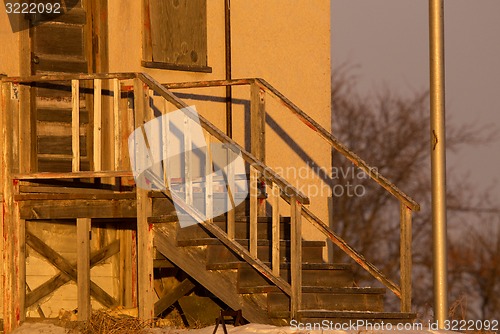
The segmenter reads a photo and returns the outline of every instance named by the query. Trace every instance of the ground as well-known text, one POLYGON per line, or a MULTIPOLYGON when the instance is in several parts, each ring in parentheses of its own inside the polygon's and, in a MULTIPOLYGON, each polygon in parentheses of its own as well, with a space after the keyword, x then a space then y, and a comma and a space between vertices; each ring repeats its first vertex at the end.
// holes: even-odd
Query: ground
MULTIPOLYGON (((301 334, 357 334, 364 333, 368 334, 401 333, 405 334, 428 333, 438 333, 442 334, 451 333, 457 334, 457 332, 424 330, 425 331, 369 331, 361 329, 355 331, 329 330, 300 330, 289 327, 277 327, 268 325, 256 324, 248 324, 248 325, 236 327, 228 326, 228 334, 260 333, 265 334, 286 334, 290 333, 301 334)), ((67 334, 68 330, 62 327, 53 324, 41 323, 25 323, 12 334, 67 334)), ((163 328, 156 328, 145 331, 142 333, 161 334, 212 334, 214 330, 214 326, 210 326, 202 329, 185 329, 163 328)), ((217 333, 224 333, 220 326, 217 333)))

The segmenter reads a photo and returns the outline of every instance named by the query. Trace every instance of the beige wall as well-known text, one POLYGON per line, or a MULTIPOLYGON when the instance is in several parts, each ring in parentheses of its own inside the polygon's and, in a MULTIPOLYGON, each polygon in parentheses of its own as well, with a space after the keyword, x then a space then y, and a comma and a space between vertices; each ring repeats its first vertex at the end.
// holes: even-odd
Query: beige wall
POLYGON ((15 76, 19 75, 19 38, 20 34, 12 32, 9 19, 2 4, 0 7, 0 41, 1 45, 0 50, 0 73, 6 74, 10 76, 15 76))
MULTIPOLYGON (((327 129, 330 130, 330 72, 330 0, 274 0, 270 1, 254 0, 231 0, 233 78, 262 77, 283 93, 327 129)), ((224 79, 224 0, 210 0, 207 7, 208 25, 208 65, 213 68, 213 73, 198 73, 141 68, 140 63, 142 55, 141 12, 140 1, 128 2, 117 0, 109 0, 109 18, 111 23, 109 28, 110 72, 131 71, 145 71, 161 82, 190 81, 224 79)), ((286 132, 287 137, 284 141, 281 135, 268 126, 267 131, 268 148, 266 154, 267 163, 279 171, 289 169, 287 175, 292 183, 311 195, 312 207, 318 215, 326 220, 328 216, 328 191, 311 171, 297 169, 307 167, 307 161, 313 161, 321 166, 330 167, 330 148, 311 130, 274 101, 267 98, 268 112, 286 132), (305 152, 298 154, 297 146, 305 152), (289 145, 291 139, 296 146, 289 145), (303 177, 293 178, 300 173, 303 177)), ((198 111, 221 128, 225 129, 224 104, 206 104, 195 101, 198 111)), ((242 144, 244 136, 244 124, 243 107, 236 103, 234 107, 234 137, 242 144)), ((248 89, 235 88, 233 98, 249 99, 248 89)), ((205 89, 196 92, 223 96, 223 90, 205 89)))

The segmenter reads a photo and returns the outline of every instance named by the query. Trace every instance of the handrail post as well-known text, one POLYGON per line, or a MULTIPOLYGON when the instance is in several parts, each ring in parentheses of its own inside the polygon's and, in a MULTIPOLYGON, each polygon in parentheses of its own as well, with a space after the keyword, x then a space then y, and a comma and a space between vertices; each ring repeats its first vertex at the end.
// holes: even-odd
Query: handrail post
POLYGON ((101 171, 102 167, 102 79, 94 79, 94 101, 93 134, 93 159, 94 171, 101 171))
POLYGON ((405 203, 401 202, 400 205, 400 226, 401 230, 400 239, 400 277, 401 299, 401 312, 411 312, 412 294, 412 211, 405 203))
POLYGON ((25 317, 24 301, 25 297, 25 263, 24 236, 25 228, 24 221, 19 218, 18 204, 13 200, 17 189, 11 174, 19 171, 18 159, 19 155, 19 138, 18 134, 19 126, 19 97, 17 87, 11 83, 2 83, 0 115, 2 119, 3 138, 1 138, 2 152, 1 174, 2 184, 2 200, 3 240, 3 259, 2 263, 3 281, 3 311, 4 331, 9 332, 18 327, 25 317), (5 240, 3 236, 8 236, 10 240, 5 240))
POLYGON ((250 225, 249 232, 250 230, 249 244, 249 248, 250 254, 256 258, 257 256, 257 251, 258 229, 258 210, 257 205, 258 197, 257 199, 258 191, 258 173, 256 169, 252 166, 250 166, 250 183, 249 181, 250 204, 249 217, 250 225))
POLYGON ((278 185, 273 182, 271 188, 271 194, 272 216, 272 269, 275 276, 280 276, 280 228, 279 202, 280 200, 280 190, 278 185))
POLYGON ((76 172, 80 171, 80 115, 79 84, 79 80, 71 80, 72 92, 72 171, 76 172))
MULTIPOLYGON (((251 83, 251 113, 250 117, 251 121, 251 153, 259 160, 263 163, 265 163, 265 120, 266 116, 265 105, 265 91, 260 88, 256 83, 251 83)), ((258 216, 266 216, 266 200, 261 198, 258 204, 258 216)), ((260 174, 259 180, 263 177, 260 174)), ((265 187, 265 183, 263 183, 265 187)))
POLYGON ((302 204, 298 202, 296 197, 292 196, 290 203, 291 217, 291 240, 290 244, 291 264, 291 292, 291 319, 299 320, 299 312, 301 308, 302 296, 302 204))

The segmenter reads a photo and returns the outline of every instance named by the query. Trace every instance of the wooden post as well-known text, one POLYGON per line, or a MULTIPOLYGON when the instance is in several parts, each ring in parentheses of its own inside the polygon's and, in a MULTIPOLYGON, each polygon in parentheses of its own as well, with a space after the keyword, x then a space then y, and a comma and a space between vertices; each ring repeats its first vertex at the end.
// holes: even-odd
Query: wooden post
POLYGON ((76 172, 80 171, 80 111, 79 107, 80 103, 79 94, 79 80, 72 80, 72 171, 76 172))
POLYGON ((208 222, 213 222, 213 205, 214 201, 213 194, 213 173, 211 145, 211 134, 206 134, 206 144, 205 171, 205 215, 208 222))
POLYGON ((400 204, 400 225, 401 229, 400 244, 400 271, 401 275, 400 279, 401 293, 401 312, 411 312, 412 294, 412 217, 412 211, 407 205, 402 202, 400 204))
POLYGON ((77 218, 77 281, 78 291, 77 295, 78 303, 78 321, 85 321, 89 320, 91 314, 90 291, 90 241, 91 219, 87 218, 77 218))
POLYGON ((227 185, 229 201, 228 205, 227 220, 227 233, 230 240, 235 240, 235 212, 234 201, 236 193, 235 180, 235 173, 234 166, 231 162, 235 159, 234 158, 235 153, 229 148, 227 150, 227 159, 228 163, 227 172, 227 185))
POLYGON ((122 124, 120 112, 120 100, 121 96, 120 83, 119 79, 113 79, 113 128, 114 134, 113 138, 114 146, 114 171, 120 170, 123 168, 122 159, 123 161, 122 152, 122 143, 121 138, 122 128, 122 124))
POLYGON ((280 190, 278 185, 273 181, 271 191, 272 219, 272 269, 275 276, 280 276, 280 219, 279 210, 280 190))
POLYGON ((250 208, 249 212, 250 226, 250 243, 249 248, 250 254, 256 258, 257 256, 257 251, 258 229, 258 201, 257 197, 258 193, 258 171, 252 166, 250 166, 250 179, 249 188, 250 196, 250 208))
POLYGON ((302 235, 301 231, 302 223, 302 204, 298 202, 295 196, 292 197, 290 201, 291 217, 291 240, 290 244, 291 262, 291 319, 299 320, 298 318, 301 307, 302 291, 302 235))
POLYGON ((2 83, 2 98, 1 113, 3 129, 1 167, 3 216, 3 254, 2 269, 4 275, 3 284, 3 313, 4 331, 8 333, 18 327, 25 317, 24 302, 25 291, 24 248, 24 222, 20 221, 18 206, 14 199, 17 181, 12 179, 12 173, 19 170, 17 157, 18 141, 18 131, 19 121, 18 117, 19 99, 18 92, 12 83, 2 83))
POLYGON ((165 188, 168 188, 168 181, 170 170, 169 146, 170 144, 170 117, 167 112, 168 108, 168 102, 164 99, 164 112, 162 118, 162 142, 161 140, 162 148, 162 157, 163 173, 163 177, 165 185, 165 188))
POLYGON ((184 155, 185 159, 184 164, 184 171, 185 193, 185 200, 188 205, 193 205, 193 191, 192 172, 193 174, 192 165, 192 146, 191 123, 191 119, 186 114, 184 117, 184 133, 183 131, 184 139, 184 155))
MULTIPOLYGON (((251 86, 251 113, 250 117, 251 121, 251 153, 259 160, 263 163, 265 163, 265 124, 266 120, 265 101, 265 91, 261 89, 255 82, 251 86)), ((266 203, 265 199, 260 199, 258 205, 258 212, 259 216, 266 216, 266 203)), ((259 179, 262 177, 259 174, 259 179)))
POLYGON ((93 141, 93 153, 94 171, 102 171, 102 79, 94 79, 94 108, 93 141))
MULTIPOLYGON (((153 267, 153 236, 152 229, 148 223, 148 219, 151 215, 152 206, 151 199, 148 195, 148 190, 137 187, 137 258, 138 268, 137 272, 138 286, 138 313, 140 319, 147 320, 153 319, 154 315, 154 290, 153 267)), ((145 121, 148 104, 146 100, 148 96, 146 89, 143 84, 139 79, 134 79, 135 105, 135 128, 142 127, 145 121)))
POLYGON ((148 218, 151 214, 151 199, 149 198, 147 190, 138 188, 137 191, 137 233, 138 247, 137 251, 138 259, 138 308, 139 318, 145 320, 153 319, 154 315, 154 290, 153 267, 153 236, 152 229, 148 222, 148 218))

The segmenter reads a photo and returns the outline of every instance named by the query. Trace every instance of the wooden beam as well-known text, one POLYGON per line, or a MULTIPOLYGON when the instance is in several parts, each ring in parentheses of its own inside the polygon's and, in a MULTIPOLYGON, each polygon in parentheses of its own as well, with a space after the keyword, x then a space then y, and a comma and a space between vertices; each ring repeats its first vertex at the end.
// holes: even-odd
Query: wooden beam
POLYGON ((291 304, 291 318, 298 320, 299 312, 301 311, 302 291, 302 219, 301 204, 296 199, 292 197, 290 205, 291 215, 291 239, 290 243, 291 263, 291 290, 292 290, 290 298, 291 304))
POLYGON ((400 202, 400 226, 401 230, 400 243, 400 276, 401 298, 401 312, 411 312, 412 296, 412 211, 404 202, 400 202))
POLYGON ((79 80, 72 80, 72 171, 76 172, 80 171, 80 110, 79 87, 79 80))
POLYGON ((130 171, 102 171, 98 172, 92 171, 82 171, 78 172, 72 173, 64 172, 59 173, 55 172, 43 172, 27 174, 22 174, 16 173, 11 176, 15 179, 22 180, 35 180, 58 179, 72 179, 95 178, 100 178, 123 177, 133 177, 133 173, 130 171))
POLYGON ((168 293, 161 297, 154 305, 154 313, 156 317, 160 316, 163 312, 182 297, 189 293, 195 288, 195 284, 193 284, 189 278, 186 278, 178 285, 172 290, 168 293))
POLYGON ((78 304, 78 321, 88 321, 91 314, 90 291, 90 242, 91 220, 90 218, 78 218, 77 221, 77 284, 78 290, 77 294, 78 304))
MULTIPOLYGON (((53 265, 63 273, 69 277, 77 283, 78 275, 77 271, 72 264, 47 245, 41 240, 30 232, 26 232, 26 244, 27 244, 45 258, 53 265)), ((90 284, 90 294, 103 305, 110 308, 117 305, 117 301, 96 284, 91 281, 90 284)))
POLYGON ((102 200, 42 200, 24 201, 20 203, 20 210, 21 218, 29 220, 46 219, 74 219, 75 217, 86 218, 135 218, 137 213, 136 208, 136 203, 134 199, 127 199, 115 200, 106 199, 102 200))

